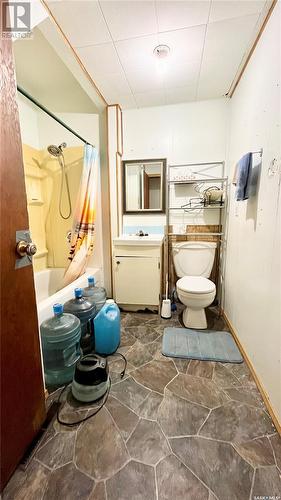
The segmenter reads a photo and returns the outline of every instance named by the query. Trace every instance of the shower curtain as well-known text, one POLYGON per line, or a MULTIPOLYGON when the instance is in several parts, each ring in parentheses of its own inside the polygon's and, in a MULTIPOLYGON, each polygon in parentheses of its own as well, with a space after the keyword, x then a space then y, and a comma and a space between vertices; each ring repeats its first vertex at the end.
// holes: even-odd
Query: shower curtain
POLYGON ((68 257, 69 263, 63 279, 63 287, 69 284, 85 272, 89 257, 93 254, 94 246, 95 220, 95 193, 97 182, 97 150, 91 145, 85 143, 84 152, 83 168, 80 185, 73 220, 70 251, 68 257))

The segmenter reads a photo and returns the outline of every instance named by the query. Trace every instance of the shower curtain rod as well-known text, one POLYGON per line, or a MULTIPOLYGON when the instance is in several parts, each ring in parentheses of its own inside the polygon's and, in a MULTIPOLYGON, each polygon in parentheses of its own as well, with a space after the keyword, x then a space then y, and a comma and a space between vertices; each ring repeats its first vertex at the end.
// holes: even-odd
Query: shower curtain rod
POLYGON ((47 114, 66 129, 74 135, 84 143, 87 144, 92 145, 72 129, 60 119, 39 102, 33 97, 29 94, 21 87, 17 84, 17 90, 34 104, 47 114))

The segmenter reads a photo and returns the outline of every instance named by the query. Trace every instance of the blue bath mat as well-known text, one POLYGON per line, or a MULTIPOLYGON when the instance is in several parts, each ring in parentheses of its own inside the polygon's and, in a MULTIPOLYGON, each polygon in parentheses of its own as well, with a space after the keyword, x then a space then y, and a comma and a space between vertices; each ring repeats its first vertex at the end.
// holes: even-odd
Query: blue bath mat
POLYGON ((199 330, 184 328, 178 328, 168 327, 164 329, 164 333, 162 347, 162 354, 165 356, 201 360, 202 360, 237 363, 242 363, 243 359, 239 350, 230 332, 209 330, 199 330))

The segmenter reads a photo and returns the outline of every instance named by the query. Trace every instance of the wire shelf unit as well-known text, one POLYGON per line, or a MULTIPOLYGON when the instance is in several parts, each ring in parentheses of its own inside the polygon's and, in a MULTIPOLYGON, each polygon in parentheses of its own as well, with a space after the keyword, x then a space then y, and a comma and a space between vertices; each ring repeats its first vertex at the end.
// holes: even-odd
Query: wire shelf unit
MULTIPOLYGON (((173 238, 180 237, 185 237, 187 241, 194 237, 198 238, 217 237, 217 249, 218 253, 217 270, 217 298, 219 306, 223 303, 224 293, 224 278, 223 267, 225 247, 225 232, 226 222, 228 178, 225 174, 225 162, 205 162, 203 163, 192 163, 168 165, 167 171, 166 194, 166 223, 165 246, 165 261, 166 273, 170 271, 171 256, 169 255, 170 243, 173 238), (223 197, 220 201, 210 204, 206 203, 202 200, 199 205, 188 206, 175 206, 171 202, 171 187, 180 185, 188 189, 188 186, 197 184, 213 184, 219 184, 220 188, 223 192, 223 197), (197 225, 196 220, 197 216, 205 211, 213 210, 215 215, 217 216, 218 222, 213 224, 219 227, 219 232, 198 231, 194 232, 189 231, 182 233, 171 230, 171 215, 178 215, 186 213, 190 220, 194 214, 194 221, 184 225, 197 225), (175 179, 173 175, 171 178, 172 169, 178 169, 178 171, 183 168, 190 170, 193 168, 200 168, 200 172, 192 172, 192 178, 175 179), (204 173, 211 168, 221 168, 222 176, 214 176, 204 173)), ((187 197, 191 195, 186 194, 187 197)))

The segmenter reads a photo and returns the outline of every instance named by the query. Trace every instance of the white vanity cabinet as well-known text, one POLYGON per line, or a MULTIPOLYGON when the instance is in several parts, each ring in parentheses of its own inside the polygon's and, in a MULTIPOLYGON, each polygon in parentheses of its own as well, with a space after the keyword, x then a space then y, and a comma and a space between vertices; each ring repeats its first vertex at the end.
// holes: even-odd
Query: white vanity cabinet
POLYGON ((126 310, 135 310, 147 308, 154 310, 158 310, 160 301, 161 283, 162 239, 155 240, 132 240, 127 241, 119 237, 114 240, 113 265, 114 289, 114 297, 118 305, 126 310))

